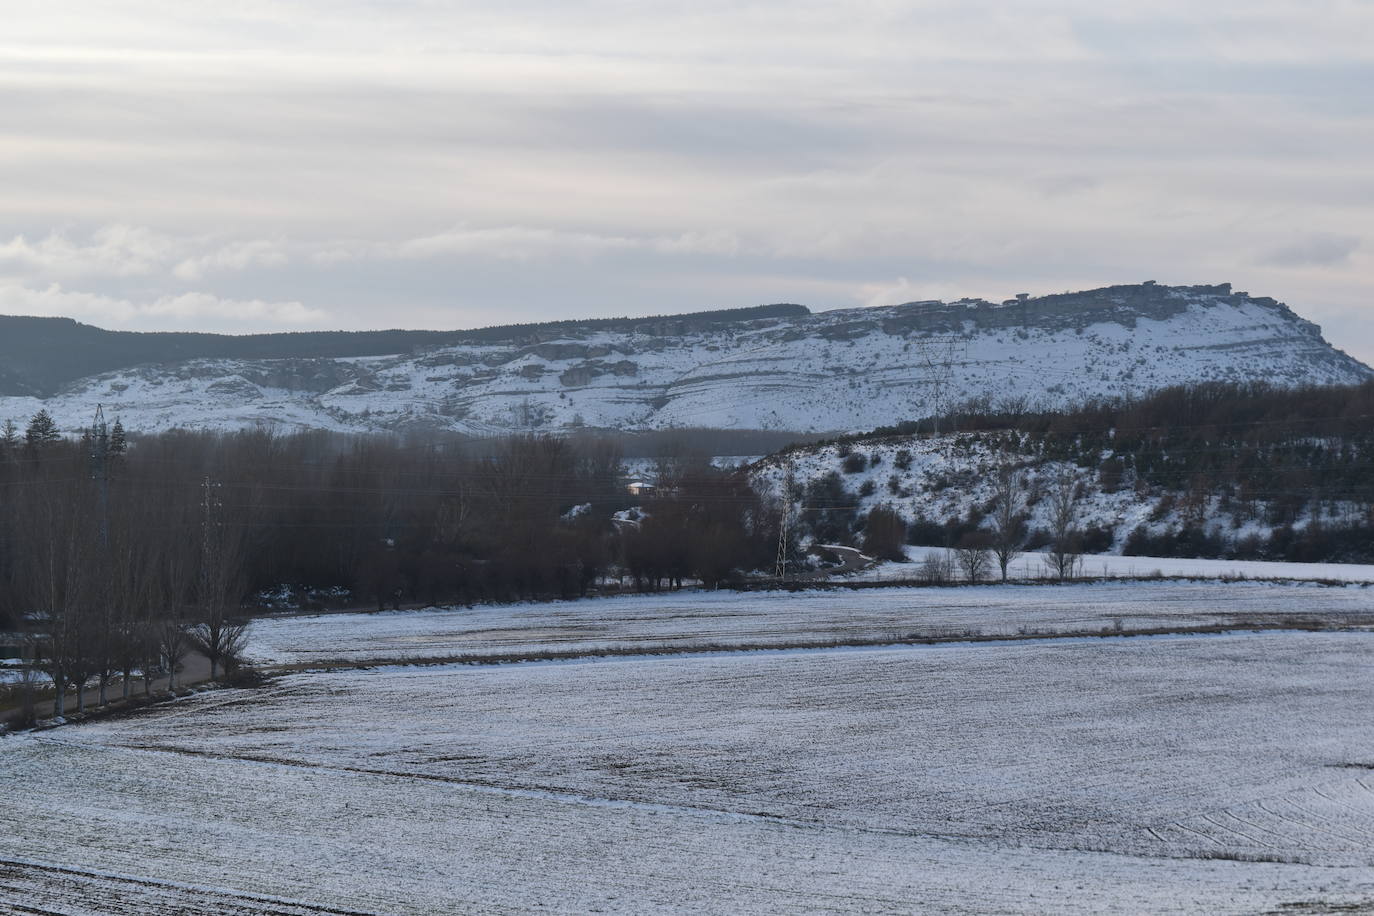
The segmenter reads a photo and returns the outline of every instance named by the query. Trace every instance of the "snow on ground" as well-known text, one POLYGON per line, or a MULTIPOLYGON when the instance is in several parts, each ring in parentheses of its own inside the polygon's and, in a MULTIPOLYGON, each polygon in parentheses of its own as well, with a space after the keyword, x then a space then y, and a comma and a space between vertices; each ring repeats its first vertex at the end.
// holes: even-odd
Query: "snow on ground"
POLYGON ((1098 633, 1104 630, 1264 623, 1312 617, 1355 623, 1374 619, 1374 594, 1364 588, 1258 583, 1113 582, 1058 585, 864 589, 860 591, 740 592, 686 592, 547 603, 375 613, 284 617, 255 621, 250 634, 250 656, 267 664, 350 663, 626 649, 645 648, 676 650, 739 646, 773 646, 967 635, 1012 636, 1030 633, 1098 633))
POLYGON ((1343 632, 1078 640, 488 666, 447 666, 291 674, 265 690, 210 692, 124 720, 107 720, 0 741, 0 763, 10 789, 0 799, 0 857, 0 899, 44 912, 119 912, 115 898, 151 898, 153 912, 326 912, 420 914, 545 909, 557 911, 1086 913, 1307 912, 1374 902, 1374 719, 1374 633, 1343 632))
MULTIPOLYGON (((1081 557, 1075 575, 1087 578, 1123 578, 1160 576, 1208 579, 1235 579, 1239 578, 1315 582, 1374 583, 1374 564, 1294 563, 1271 561, 1203 559, 1199 558, 1166 558, 1094 554, 1081 557)), ((887 562, 845 577, 849 581, 901 581, 921 578, 921 566, 929 556, 945 556, 945 548, 923 547, 907 547, 908 563, 887 562)), ((1042 580, 1056 578, 1040 552, 1019 555, 1009 566, 1009 576, 1014 579, 1042 580)), ((955 578, 965 579, 955 563, 955 578)), ((1000 575, 994 568, 992 576, 1000 575)))
MULTIPOLYGON (((906 522, 967 519, 971 512, 985 513, 997 500, 995 485, 1000 468, 1010 465, 1018 470, 1029 532, 1052 530, 1052 500, 1045 497, 1065 474, 1079 482, 1078 526, 1112 533, 1111 553, 1120 554, 1137 528, 1154 536, 1196 525, 1234 548, 1253 539, 1267 540, 1277 526, 1266 521, 1270 505, 1263 499, 1250 506, 1215 495, 1190 508, 1185 493, 1154 488, 1139 492, 1132 486, 1104 487, 1100 475, 1065 461, 1044 460, 998 444, 1002 434, 955 433, 938 436, 900 436, 852 444, 815 445, 766 456, 751 467, 751 479, 760 491, 778 500, 789 475, 804 493, 809 484, 835 473, 858 518, 879 507, 893 508, 906 522), (855 461, 847 471, 845 460, 857 455, 855 461)), ((1314 523, 1330 526, 1362 525, 1369 507, 1347 501, 1322 501, 1306 507, 1293 522, 1298 531, 1314 523)), ((799 521, 808 521, 808 513, 831 503, 807 506, 804 498, 801 505, 793 504, 799 521)), ((982 527, 989 531, 993 520, 984 517, 982 527)), ((1146 558, 1130 557, 1138 568, 1146 558)))

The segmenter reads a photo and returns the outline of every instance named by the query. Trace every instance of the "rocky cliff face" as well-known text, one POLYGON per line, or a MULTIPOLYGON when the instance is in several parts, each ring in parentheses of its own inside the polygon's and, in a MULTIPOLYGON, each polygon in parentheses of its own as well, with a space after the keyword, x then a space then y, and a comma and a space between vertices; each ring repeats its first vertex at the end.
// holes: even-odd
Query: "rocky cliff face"
POLYGON ((361 431, 439 428, 478 433, 585 426, 626 428, 717 427, 747 429, 858 430, 930 414, 973 398, 1058 407, 1094 397, 1140 394, 1167 385, 1214 380, 1261 380, 1282 385, 1355 383, 1370 378, 1374 371, 1327 344, 1318 328, 1275 300, 1232 291, 1229 285, 1168 287, 1148 283, 995 303, 978 300, 936 302, 704 323, 659 319, 625 328, 567 325, 518 340, 457 344, 390 356, 296 359, 205 359, 119 370, 84 379, 45 401, 30 397, 0 398, 0 417, 24 418, 43 405, 69 430, 86 422, 98 402, 135 431, 175 427, 232 428, 262 424, 361 431))

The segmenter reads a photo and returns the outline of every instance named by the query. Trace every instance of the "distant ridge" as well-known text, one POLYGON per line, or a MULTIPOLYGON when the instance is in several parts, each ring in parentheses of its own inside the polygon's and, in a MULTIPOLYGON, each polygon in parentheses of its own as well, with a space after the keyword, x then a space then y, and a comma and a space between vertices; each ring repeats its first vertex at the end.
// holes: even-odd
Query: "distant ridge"
POLYGON ((412 353, 422 349, 469 343, 530 343, 578 330, 604 330, 627 333, 678 326, 683 333, 719 324, 775 317, 798 317, 811 314, 804 305, 776 304, 671 315, 552 321, 449 331, 408 330, 275 332, 263 334, 233 335, 189 332, 146 332, 110 331, 67 318, 0 316, 0 395, 52 396, 68 383, 102 372, 141 365, 174 363, 194 359, 335 359, 412 353))
POLYGON ((462 331, 327 332, 247 336, 110 332, 57 319, 0 319, 0 415, 20 420, 44 406, 68 432, 87 424, 98 403, 132 430, 267 427, 361 432, 447 430, 477 435, 589 428, 644 430, 700 427, 801 432, 859 431, 929 416, 969 403, 1052 409, 1104 398, 1129 398, 1174 385, 1258 382, 1284 387, 1362 383, 1374 371, 1326 342, 1319 327, 1272 298, 1233 291, 1229 284, 1169 286, 1146 282, 1047 296, 919 302, 814 313, 790 304, 641 318, 571 320, 462 331))

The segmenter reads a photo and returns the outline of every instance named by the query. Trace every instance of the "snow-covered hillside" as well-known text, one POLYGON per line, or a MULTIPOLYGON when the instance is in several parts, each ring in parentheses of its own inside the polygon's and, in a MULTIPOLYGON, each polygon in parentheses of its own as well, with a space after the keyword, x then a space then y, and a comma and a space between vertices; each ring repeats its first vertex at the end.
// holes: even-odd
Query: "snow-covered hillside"
POLYGON ((629 429, 705 427, 807 431, 858 431, 930 414, 972 398, 1019 399, 1036 406, 1063 406, 1094 397, 1137 394, 1172 384, 1217 380, 1264 380, 1279 384, 1355 383, 1374 372, 1326 343, 1317 327, 1271 299, 1231 292, 1230 285, 1171 287, 1146 284, 994 303, 984 301, 930 302, 721 323, 702 329, 668 319, 633 332, 561 330, 559 338, 449 347, 383 357, 252 360, 208 359, 125 369, 84 379, 46 400, 28 397, 0 398, 0 417, 20 421, 45 406, 66 431, 87 425, 98 403, 135 432, 182 427, 228 429, 259 425, 356 431, 443 429, 475 433, 584 426, 629 429))
MULTIPOLYGON (((847 497, 811 507, 806 496, 792 503, 801 520, 825 505, 852 506, 857 519, 878 506, 892 507, 908 524, 924 521, 941 525, 954 518, 964 524, 973 514, 986 530, 992 521, 983 517, 996 503, 995 485, 1000 468, 1010 465, 1018 475, 1018 491, 1029 532, 1052 529, 1051 493, 1065 475, 1073 480, 1079 497, 1075 514, 1076 527, 1100 532, 1091 550, 1120 555, 1133 531, 1153 536, 1195 525, 1221 541, 1229 552, 1249 539, 1267 539, 1276 526, 1266 521, 1267 500, 1261 499, 1247 507, 1222 495, 1210 494, 1191 502, 1180 492, 1126 485, 1104 486, 1101 474, 1066 461, 1038 459, 1021 451, 1003 451, 978 434, 957 434, 934 437, 904 436, 847 445, 830 444, 794 450, 756 462, 750 472, 758 489, 778 501, 790 474, 795 492, 802 492, 826 475, 836 474, 847 497)), ((1298 531, 1313 523, 1339 527, 1365 522, 1369 507, 1332 498, 1307 504, 1292 524, 1298 531)))

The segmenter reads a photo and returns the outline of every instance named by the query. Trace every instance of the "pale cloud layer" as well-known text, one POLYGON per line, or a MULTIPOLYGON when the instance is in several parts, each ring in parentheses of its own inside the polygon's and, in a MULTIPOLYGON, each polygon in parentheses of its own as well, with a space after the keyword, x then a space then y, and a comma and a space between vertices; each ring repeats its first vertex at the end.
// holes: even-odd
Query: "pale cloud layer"
POLYGON ((0 312, 63 314, 108 327, 219 329, 437 327, 726 307, 790 300, 826 309, 925 298, 1053 292, 1115 282, 1223 282, 1285 300, 1353 354, 1374 360, 1374 262, 1367 243, 1374 200, 1373 2, 1220 0, 961 2, 503 2, 244 0, 232 4, 160 0, 19 1, 0 38, 0 312))
POLYGON ((308 308, 298 302, 266 302, 259 300, 224 299, 208 293, 190 292, 139 301, 86 292, 64 290, 58 283, 39 289, 18 285, 0 284, 0 313, 54 317, 70 317, 92 323, 120 326, 147 324, 154 326, 197 327, 203 322, 249 332, 265 327, 313 326, 329 318, 324 312, 308 308))

